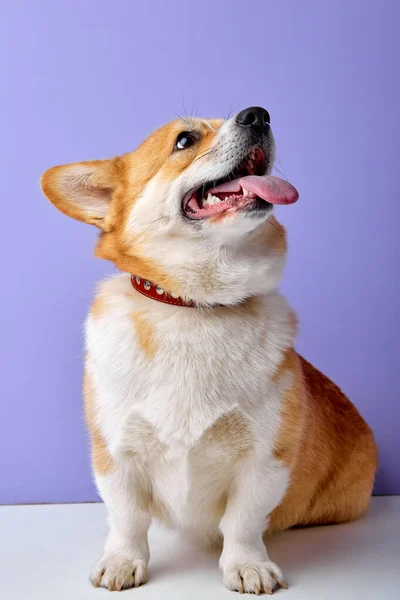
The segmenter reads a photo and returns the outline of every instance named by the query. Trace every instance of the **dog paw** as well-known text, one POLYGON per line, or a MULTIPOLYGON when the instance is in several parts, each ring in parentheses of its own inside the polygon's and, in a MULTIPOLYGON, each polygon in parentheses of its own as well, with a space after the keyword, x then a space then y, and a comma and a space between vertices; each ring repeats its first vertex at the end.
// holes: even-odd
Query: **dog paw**
POLYGON ((116 555, 109 555, 102 558, 93 570, 90 576, 91 583, 95 587, 103 587, 111 591, 120 591, 128 588, 137 587, 147 582, 147 565, 145 561, 140 559, 134 560, 129 560, 124 557, 116 555))
POLYGON ((284 580, 282 572, 276 564, 270 561, 232 565, 224 571, 224 584, 228 589, 242 593, 246 593, 259 594, 263 593, 271 595, 277 583, 281 588, 288 589, 284 580))

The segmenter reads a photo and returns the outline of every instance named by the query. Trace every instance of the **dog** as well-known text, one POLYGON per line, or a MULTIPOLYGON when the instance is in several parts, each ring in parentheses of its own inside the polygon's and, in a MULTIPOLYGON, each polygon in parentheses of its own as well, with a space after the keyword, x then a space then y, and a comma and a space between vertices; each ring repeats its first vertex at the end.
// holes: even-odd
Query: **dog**
POLYGON ((273 214, 274 204, 292 204, 299 196, 291 184, 270 175, 274 160, 275 144, 267 110, 253 106, 228 119, 179 118, 152 133, 135 151, 107 160, 81 162, 50 168, 41 178, 43 193, 64 214, 100 228, 95 256, 112 261, 121 273, 101 283, 86 322, 86 353, 84 375, 84 408, 91 441, 93 469, 98 490, 108 509, 110 529, 102 557, 91 574, 92 585, 118 590, 146 583, 149 558, 148 529, 153 518, 211 544, 223 544, 219 563, 225 587, 241 592, 271 594, 277 586, 287 588, 282 571, 267 555, 268 535, 296 526, 342 523, 359 517, 368 507, 377 464, 377 450, 371 430, 341 390, 293 349, 298 326, 294 311, 277 290, 286 256, 286 233, 273 214))

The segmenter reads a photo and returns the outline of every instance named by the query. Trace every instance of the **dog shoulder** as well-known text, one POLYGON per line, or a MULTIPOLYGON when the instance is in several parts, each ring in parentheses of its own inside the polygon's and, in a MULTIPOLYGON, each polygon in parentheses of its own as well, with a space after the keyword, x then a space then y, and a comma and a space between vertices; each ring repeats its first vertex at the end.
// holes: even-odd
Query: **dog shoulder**
POLYGON ((128 359, 132 358, 131 353, 138 344, 142 352, 150 359, 155 355, 156 349, 154 327, 142 297, 133 289, 130 283, 130 275, 122 274, 106 279, 98 285, 95 297, 91 305, 85 324, 86 342, 87 350, 97 353, 102 353, 104 345, 113 352, 121 353, 121 357, 123 361, 122 350, 128 359))

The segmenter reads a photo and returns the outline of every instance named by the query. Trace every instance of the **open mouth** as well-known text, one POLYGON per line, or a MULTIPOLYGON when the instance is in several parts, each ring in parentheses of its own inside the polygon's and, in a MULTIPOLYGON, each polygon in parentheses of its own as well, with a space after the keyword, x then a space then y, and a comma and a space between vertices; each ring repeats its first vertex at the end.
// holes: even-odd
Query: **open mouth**
POLYGON ((247 158, 225 177, 218 180, 209 182, 188 193, 183 202, 183 212, 188 218, 200 220, 223 214, 229 215, 240 212, 264 211, 270 209, 272 204, 290 204, 298 200, 298 194, 294 187, 282 179, 265 174, 266 162, 264 153, 259 147, 251 151, 247 158))

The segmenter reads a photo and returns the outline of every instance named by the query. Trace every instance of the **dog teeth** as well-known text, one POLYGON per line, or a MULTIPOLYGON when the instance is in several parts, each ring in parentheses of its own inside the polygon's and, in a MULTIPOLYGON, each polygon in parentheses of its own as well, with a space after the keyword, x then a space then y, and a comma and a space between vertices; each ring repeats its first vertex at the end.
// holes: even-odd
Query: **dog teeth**
POLYGON ((242 188, 242 196, 245 198, 253 199, 257 197, 255 193, 249 191, 244 188, 242 188))
POLYGON ((249 158, 254 161, 255 159, 255 151, 253 150, 250 154, 249 158))
POLYGON ((254 164, 252 160, 251 159, 248 161, 248 165, 250 172, 253 172, 254 170, 254 164))
POLYGON ((222 201, 217 197, 212 195, 211 193, 208 193, 208 195, 206 199, 203 204, 203 206, 211 206, 222 201))

